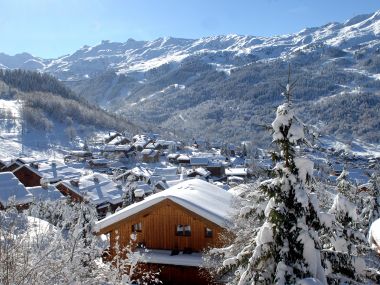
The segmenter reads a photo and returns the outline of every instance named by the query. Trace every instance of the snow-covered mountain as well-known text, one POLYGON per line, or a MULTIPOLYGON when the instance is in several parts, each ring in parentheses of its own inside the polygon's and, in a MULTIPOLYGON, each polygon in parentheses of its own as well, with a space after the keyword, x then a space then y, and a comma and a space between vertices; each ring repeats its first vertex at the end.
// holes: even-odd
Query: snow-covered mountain
MULTIPOLYGON (((137 41, 130 39, 123 43, 104 41, 94 46, 84 46, 73 54, 54 59, 43 59, 24 54, 12 56, 0 54, 0 67, 31 69, 53 74, 81 95, 105 108, 124 114, 145 124, 152 123, 191 136, 208 136, 212 133, 228 137, 233 136, 247 139, 252 131, 260 132, 257 126, 267 121, 269 113, 262 109, 270 108, 280 100, 278 83, 287 81, 287 62, 291 62, 293 78, 299 78, 295 95, 296 103, 307 113, 304 120, 330 127, 334 117, 329 113, 330 118, 322 118, 316 110, 330 109, 332 103, 340 104, 347 94, 360 101, 356 116, 361 117, 369 100, 376 103, 367 107, 378 106, 378 89, 380 82, 380 10, 372 14, 358 16, 343 23, 330 23, 320 27, 308 28, 294 34, 271 37, 229 35, 209 37, 197 39, 161 38, 151 41, 137 41)), ((349 137, 353 122, 343 117, 338 123, 342 125, 332 129, 333 133, 349 137)), ((353 133, 367 139, 380 141, 380 137, 369 135, 369 128, 353 133)))
POLYGON ((73 54, 60 57, 56 59, 43 59, 34 57, 26 53, 10 56, 0 53, 0 65, 9 68, 36 69, 43 72, 49 72, 63 80, 74 80, 90 78, 109 70, 124 74, 143 72, 168 64, 177 65, 193 56, 202 58, 205 62, 215 64, 216 68, 230 69, 255 60, 283 58, 287 59, 302 51, 306 52, 318 45, 325 45, 354 52, 366 48, 377 48, 379 44, 380 30, 380 10, 373 14, 357 16, 343 23, 331 23, 321 27, 305 29, 295 34, 270 37, 243 36, 234 34, 222 36, 205 37, 198 39, 186 39, 166 37, 150 41, 137 41, 130 39, 123 43, 104 41, 94 46, 84 46, 73 54))

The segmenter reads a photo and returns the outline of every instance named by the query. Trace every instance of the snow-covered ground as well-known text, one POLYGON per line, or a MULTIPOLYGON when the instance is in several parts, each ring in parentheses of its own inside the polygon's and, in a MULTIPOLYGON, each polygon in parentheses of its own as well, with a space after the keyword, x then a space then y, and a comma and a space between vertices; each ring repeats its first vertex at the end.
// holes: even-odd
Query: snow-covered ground
POLYGON ((21 103, 16 100, 6 100, 0 99, 0 108, 1 112, 0 123, 0 159, 7 159, 17 157, 23 154, 29 156, 34 156, 44 158, 54 157, 58 159, 63 157, 63 149, 71 144, 66 135, 62 130, 62 126, 56 126, 54 130, 49 133, 42 131, 38 131, 23 125, 20 116, 20 109, 21 103))

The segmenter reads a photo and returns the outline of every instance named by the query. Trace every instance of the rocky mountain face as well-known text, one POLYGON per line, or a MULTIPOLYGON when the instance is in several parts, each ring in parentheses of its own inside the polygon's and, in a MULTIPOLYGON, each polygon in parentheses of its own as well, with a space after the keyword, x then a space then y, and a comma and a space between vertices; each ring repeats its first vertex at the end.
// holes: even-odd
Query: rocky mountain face
POLYGON ((31 69, 52 74, 89 101, 98 103, 102 107, 123 115, 139 124, 150 126, 155 131, 164 129, 180 137, 200 137, 212 140, 217 138, 231 141, 244 139, 260 142, 265 135, 263 125, 271 121, 274 106, 282 100, 280 84, 287 84, 288 62, 291 67, 291 79, 297 80, 293 101, 296 105, 301 119, 318 127, 319 131, 339 136, 348 140, 357 137, 370 142, 380 142, 380 120, 377 115, 380 107, 380 11, 373 14, 358 16, 343 23, 330 23, 321 27, 305 29, 295 34, 267 38, 263 37, 231 35, 210 37, 196 39, 160 38, 153 41, 137 41, 130 39, 123 43, 104 41, 93 47, 85 46, 74 53, 55 59, 40 59, 27 54, 11 56, 0 54, 0 67, 31 69))

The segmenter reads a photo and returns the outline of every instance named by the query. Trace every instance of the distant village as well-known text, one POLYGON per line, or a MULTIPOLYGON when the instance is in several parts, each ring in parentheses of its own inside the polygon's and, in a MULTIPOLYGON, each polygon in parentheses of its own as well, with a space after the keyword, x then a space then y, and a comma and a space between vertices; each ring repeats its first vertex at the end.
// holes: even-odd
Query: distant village
MULTIPOLYGON (((202 260, 201 252, 207 247, 218 245, 218 237, 231 221, 231 215, 234 210, 231 206, 231 202, 236 194, 233 187, 251 182, 272 166, 270 156, 264 154, 248 155, 248 144, 235 145, 231 144, 213 145, 202 140, 193 139, 192 144, 186 145, 182 142, 159 139, 157 135, 141 135, 129 136, 122 133, 110 132, 105 136, 83 144, 81 149, 71 150, 61 159, 51 159, 23 156, 0 161, 0 209, 5 209, 11 205, 23 210, 36 201, 49 201, 65 200, 72 202, 86 202, 95 207, 98 214, 97 231, 99 235, 103 234, 108 235, 109 250, 104 258, 111 260, 116 241, 126 245, 130 242, 130 235, 135 233, 137 248, 146 248, 150 250, 149 261, 146 266, 150 271, 164 264, 160 277, 167 284, 209 284, 207 278, 197 274, 202 260)), ((343 169, 343 165, 337 164, 329 172, 334 177, 339 176, 343 169)))

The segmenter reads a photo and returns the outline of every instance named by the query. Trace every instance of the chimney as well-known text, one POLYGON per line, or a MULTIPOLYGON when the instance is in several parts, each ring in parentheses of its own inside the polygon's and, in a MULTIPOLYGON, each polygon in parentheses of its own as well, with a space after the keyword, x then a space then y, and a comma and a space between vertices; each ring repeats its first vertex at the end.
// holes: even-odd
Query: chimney
POLYGON ((71 185, 77 187, 79 187, 79 179, 71 179, 70 182, 71 185))

